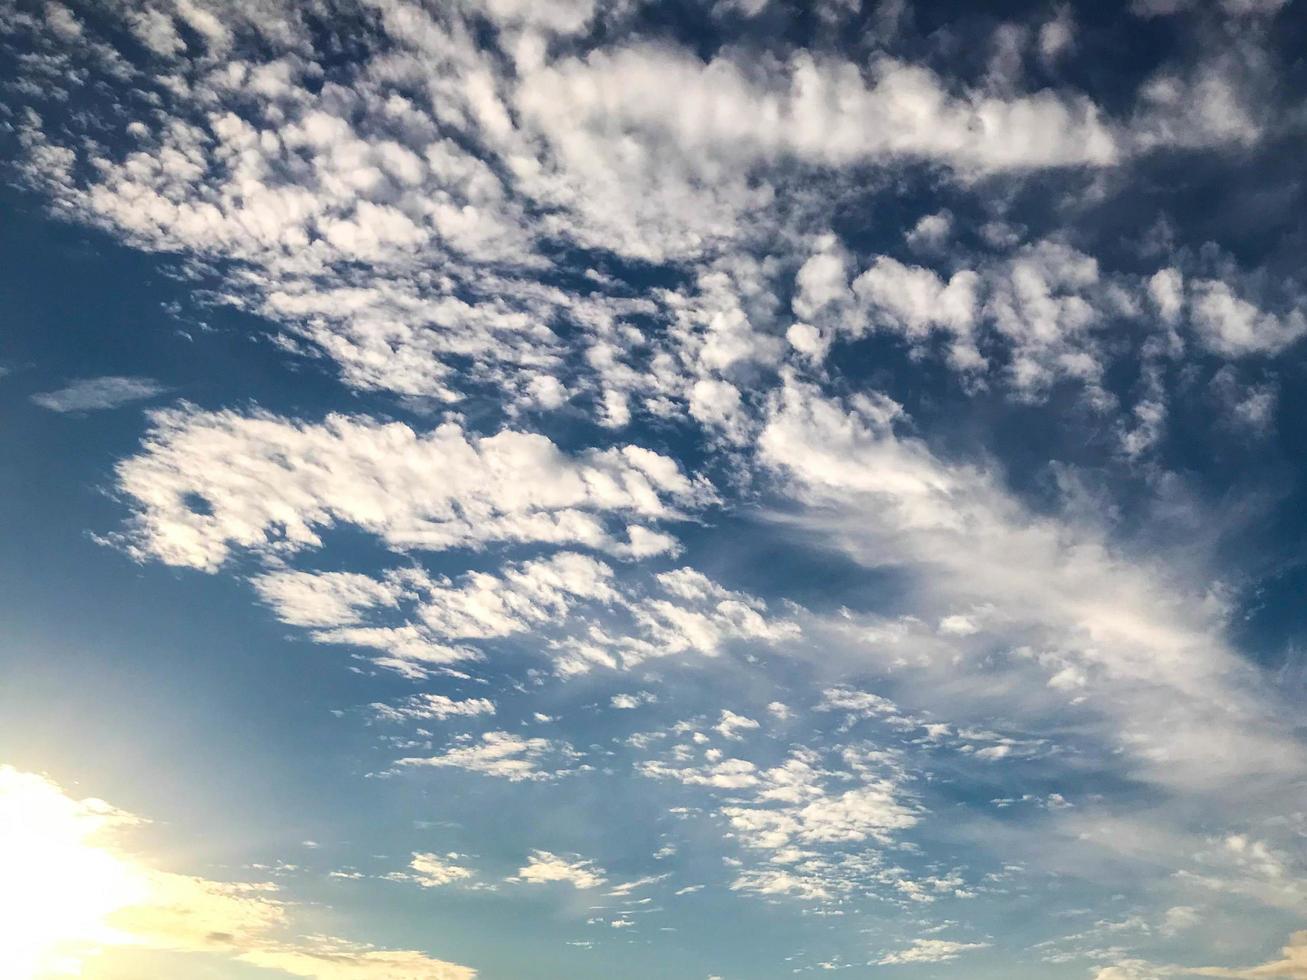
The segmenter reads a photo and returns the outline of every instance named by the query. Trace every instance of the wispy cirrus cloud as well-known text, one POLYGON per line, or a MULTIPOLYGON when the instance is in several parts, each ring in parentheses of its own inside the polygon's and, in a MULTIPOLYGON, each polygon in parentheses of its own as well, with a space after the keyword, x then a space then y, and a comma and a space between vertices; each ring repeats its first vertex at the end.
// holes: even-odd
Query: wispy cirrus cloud
POLYGON ((60 413, 74 413, 114 409, 137 402, 150 400, 168 392, 169 388, 149 378, 122 376, 106 376, 75 381, 60 389, 33 395, 31 400, 41 407, 60 413))

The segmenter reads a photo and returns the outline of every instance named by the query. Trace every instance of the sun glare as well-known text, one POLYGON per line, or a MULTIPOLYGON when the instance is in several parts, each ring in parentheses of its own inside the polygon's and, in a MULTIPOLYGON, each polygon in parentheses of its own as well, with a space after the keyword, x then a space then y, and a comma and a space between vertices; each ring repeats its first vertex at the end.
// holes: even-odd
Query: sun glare
POLYGON ((131 941, 105 923, 114 911, 145 901, 150 891, 146 873, 104 846, 103 838, 111 829, 135 822, 134 818, 98 800, 74 800, 46 778, 0 765, 0 980, 29 980, 81 974, 83 960, 100 946, 131 941))

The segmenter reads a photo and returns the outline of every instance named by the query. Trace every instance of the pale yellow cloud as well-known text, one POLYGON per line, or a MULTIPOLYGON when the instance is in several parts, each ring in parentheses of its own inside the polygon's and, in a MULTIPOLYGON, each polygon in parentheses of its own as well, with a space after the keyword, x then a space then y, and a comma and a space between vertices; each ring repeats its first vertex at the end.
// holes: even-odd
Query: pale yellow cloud
POLYGON ((275 885, 253 882, 224 882, 152 868, 128 852, 118 840, 119 832, 144 821, 97 799, 74 799, 49 778, 0 765, 0 931, 0 980, 39 980, 70 975, 94 976, 94 965, 104 949, 134 948, 223 957, 295 976, 327 980, 473 980, 476 970, 434 959, 419 951, 382 949, 329 936, 303 935, 307 913, 280 897, 275 885))
POLYGON ((1253 980, 1253 978, 1282 978, 1282 980, 1307 980, 1307 930, 1301 930, 1292 934, 1287 945, 1282 948, 1281 958, 1257 966, 1241 969, 1207 968, 1191 971, 1195 975, 1253 980))
POLYGON ((277 969, 295 976, 315 978, 319 980, 469 980, 477 975, 474 970, 454 964, 437 961, 415 951, 379 949, 316 936, 312 946, 297 947, 288 945, 248 951, 239 957, 242 961, 263 967, 277 969))

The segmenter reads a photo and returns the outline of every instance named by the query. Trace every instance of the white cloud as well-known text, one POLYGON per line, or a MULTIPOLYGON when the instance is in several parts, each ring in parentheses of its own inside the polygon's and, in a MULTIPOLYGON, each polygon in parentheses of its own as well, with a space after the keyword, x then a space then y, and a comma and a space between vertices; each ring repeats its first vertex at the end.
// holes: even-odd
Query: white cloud
POLYGON ((736 442, 744 442, 747 436, 739 391, 728 382, 712 379, 700 379, 691 388, 689 406, 691 416, 702 423, 720 428, 728 438, 736 442))
POLYGON ((557 644, 559 673, 570 674, 583 672, 598 664, 631 668, 649 659, 694 652, 709 657, 718 655, 731 644, 748 640, 775 644, 797 639, 801 628, 791 620, 768 618, 766 604, 754 596, 725 589, 696 570, 685 567, 653 576, 658 589, 670 598, 655 596, 624 599, 622 604, 633 622, 630 629, 590 627, 585 634, 562 637, 557 644))
POLYGON ((1150 298, 1154 303, 1163 322, 1173 324, 1180 318, 1184 301, 1183 285, 1184 283, 1182 274, 1174 268, 1167 268, 1158 271, 1148 280, 1147 287, 1150 298))
POLYGON ((118 376, 81 379, 57 390, 33 395, 31 400, 39 406, 61 413, 81 412, 112 409, 136 402, 154 398, 168 391, 166 387, 149 378, 118 376))
POLYGON ((606 883, 605 872, 591 861, 578 858, 571 860, 543 850, 536 850, 530 855, 527 864, 518 870, 517 875, 508 880, 530 884, 541 884, 562 883, 569 884, 578 889, 590 889, 599 887, 606 883))
POLYGON ((1256 434, 1264 434, 1269 431, 1272 425, 1278 400, 1278 386, 1272 381, 1256 384, 1244 385, 1239 382, 1233 365, 1226 365, 1213 376, 1210 387, 1232 427, 1256 434))
POLYGON ((653 693, 646 691, 641 691, 634 694, 623 693, 612 696, 610 703, 613 708, 624 710, 631 710, 646 704, 656 703, 658 699, 653 693))
POLYGON ((665 880, 670 877, 670 872, 659 875, 651 875, 618 884, 605 894, 609 897, 627 897, 634 891, 665 880))
POLYGON ((449 421, 423 433, 403 424, 334 415, 319 424, 301 423, 262 413, 207 412, 185 406, 155 413, 142 452, 118 465, 118 484, 136 512, 124 543, 136 554, 213 572, 236 548, 277 555, 321 547, 319 532, 338 524, 354 525, 381 538, 390 548, 438 550, 503 541, 579 544, 625 555, 633 545, 613 536, 604 519, 613 514, 636 520, 674 519, 707 496, 706 488, 685 476, 674 461, 634 445, 568 456, 543 436, 507 430, 482 438, 449 421))
POLYGON ((1014 346, 1009 371, 1013 386, 1020 392, 1035 393, 1042 391, 1056 378, 1068 376, 1092 383, 1097 381, 1103 367, 1088 332, 1100 324, 1103 315, 1091 296, 1100 276, 1097 260, 1065 245, 1046 241, 1022 247, 995 277, 985 310, 998 332, 1014 346))
POLYGON ((1253 42, 1247 40, 1219 46, 1219 54, 1179 68, 1162 68, 1140 87, 1136 109, 1129 129, 1138 152, 1160 147, 1204 148, 1253 145, 1274 121, 1266 111, 1274 84, 1264 52, 1253 42))
POLYGON ((698 767, 675 767, 656 761, 646 761, 639 764, 637 768, 642 774, 651 778, 671 778, 690 786, 705 786, 720 789, 746 789, 759 785, 760 777, 757 767, 747 760, 729 758, 698 767))
POLYGON ((804 52, 760 82, 726 56, 705 63, 684 52, 665 47, 637 46, 561 61, 536 72, 525 81, 517 102, 529 120, 567 152, 569 139, 581 144, 581 134, 628 134, 669 140, 680 152, 743 163, 784 155, 834 165, 877 159, 914 158, 939 161, 963 170, 987 171, 1115 162, 1116 140, 1089 100, 1046 91, 1006 100, 977 93, 960 98, 951 96, 938 76, 926 68, 882 57, 865 75, 850 62, 819 61, 804 52), (695 106, 693 115, 673 110, 687 104, 695 106), (570 119, 555 107, 570 106, 570 119))
POLYGON ((522 738, 503 731, 491 731, 483 734, 479 740, 466 740, 451 747, 438 756, 398 759, 397 766, 419 767, 455 768, 516 782, 527 780, 546 780, 561 774, 541 767, 547 756, 568 756, 571 750, 543 738, 522 738))
POLYGON ((947 242, 953 231, 953 216, 947 209, 921 217, 905 237, 907 244, 916 251, 931 252, 942 248, 947 242))
POLYGON ((413 853, 409 866, 413 873, 409 877, 423 887, 430 888, 439 887, 471 878, 475 872, 452 862, 460 856, 455 854, 445 855, 423 852, 413 853))
MULTIPOLYGON (((619 429, 645 411, 664 416, 685 412, 729 441, 744 445, 751 433, 749 365, 774 366, 785 353, 783 338, 818 360, 832 336, 815 322, 767 323, 764 295, 714 296, 694 311, 675 304, 669 289, 631 298, 621 284, 596 274, 591 293, 552 286, 552 245, 561 238, 646 259, 704 257, 699 279, 743 287, 736 263, 776 271, 801 225, 832 206, 789 184, 795 164, 835 169, 938 164, 964 177, 1043 167, 1111 165, 1155 147, 1249 141, 1262 131, 1246 107, 1258 101, 1258 57, 1253 43, 1196 77, 1159 73, 1130 121, 1113 122, 1071 87, 1020 93, 1016 84, 982 89, 884 54, 865 64, 796 50, 785 58, 749 59, 728 46, 707 62, 683 48, 621 39, 581 56, 543 36, 582 33, 598 21, 623 26, 622 11, 579 0, 535 4, 498 0, 489 6, 376 4, 385 51, 338 68, 332 86, 317 85, 310 28, 296 12, 252 7, 218 17, 201 4, 127 12, 127 26, 175 72, 191 81, 166 96, 175 113, 161 116, 146 71, 124 102, 133 140, 63 138, 51 127, 27 124, 28 178, 48 191, 58 213, 110 229, 136 246, 195 257, 231 270, 210 297, 277 322, 284 347, 329 358, 349 385, 448 403, 493 385, 510 411, 580 409, 619 429), (625 320, 631 314, 675 322, 671 345, 625 320), (755 261, 732 247, 759 237, 782 242, 778 255, 755 261), (497 43, 471 27, 486 15, 504 30, 497 43), (431 94, 431 104, 395 87, 398 77, 431 94), (780 201, 801 200, 801 218, 781 214, 780 201), (207 40, 188 47, 177 32, 182 26, 207 40)), ((1010 376, 1018 393, 1036 398, 1062 377, 1097 385, 1104 356, 1089 332, 1104 319, 1089 290, 1061 275, 1087 267, 1043 244, 999 267, 940 271, 878 256, 863 274, 853 329, 896 330, 915 347, 943 335, 954 366, 973 373, 987 366, 978 331, 983 319, 1014 349, 1010 376)), ((1064 56, 1072 37, 1069 15, 1060 10, 1040 27, 1039 46, 1046 60, 1064 56)), ((951 219, 944 211, 921 219, 908 241, 922 255, 945 244, 951 219)))
POLYGON ((45 20, 55 34, 63 40, 69 42, 75 41, 83 37, 84 29, 80 20, 66 7, 59 3, 49 1, 45 6, 45 20))
POLYGON ((760 725, 756 720, 738 714, 723 708, 719 722, 714 728, 723 738, 730 740, 739 740, 743 737, 739 733, 743 731, 759 729, 760 725))
POLYGON ((795 622, 767 617, 765 603, 749 595, 726 590, 689 567, 653 576, 654 595, 645 595, 635 582, 617 577, 610 566, 589 556, 563 551, 549 557, 505 565, 497 574, 470 571, 457 580, 432 576, 417 567, 389 571, 376 578, 355 573, 269 571, 252 579, 256 590, 284 622, 309 627, 313 642, 362 647, 379 651, 375 664, 421 677, 429 665, 481 659, 480 645, 486 641, 532 634, 542 641, 535 648, 552 656, 556 672, 565 675, 581 674, 597 666, 628 669, 647 659, 691 653, 714 656, 731 643, 748 640, 777 643, 797 638, 800 630, 795 622))
MULTIPOLYGON (((920 442, 893 432, 894 413, 864 399, 846 408, 819 395, 815 389, 790 383, 777 395, 758 446, 763 461, 779 468, 797 498, 813 506, 808 521, 813 530, 823 528, 856 560, 879 566, 930 568, 916 596, 921 608, 987 607, 1016 645, 1027 642, 1059 653, 1012 664, 1014 680, 1030 664, 1055 674, 1073 665, 1085 679, 1086 690, 1111 691, 1111 697, 1093 704, 1105 713, 1103 736, 1117 743, 1149 777, 1171 784, 1209 784, 1245 774, 1252 758, 1267 772, 1291 772, 1301 765, 1300 753, 1287 747, 1281 726, 1256 707, 1249 670, 1221 639, 1223 608, 1177 569, 1114 552, 1098 527, 1032 515, 1004 490, 992 472, 938 459, 920 442)), ((1038 695, 1026 690, 1022 710, 1037 711, 1038 695)))
POLYGON ((344 627, 360 624, 363 611, 378 607, 395 607, 403 595, 406 583, 403 578, 396 576, 387 581, 379 581, 363 574, 343 572, 312 573, 302 572, 274 572, 254 578, 253 583, 261 598, 274 608, 282 621, 292 625, 310 627, 344 627))
POLYGON ((473 698, 457 700, 441 694, 423 693, 409 697, 397 705, 375 703, 370 706, 379 719, 387 721, 401 721, 434 719, 442 721, 452 717, 473 717, 495 714, 495 705, 491 700, 484 698, 473 698))
POLYGON ((852 282, 853 293, 862 301, 873 325, 884 325, 911 339, 921 339, 931 330, 936 329, 951 333, 957 338, 952 356, 960 367, 980 366, 983 362, 972 346, 971 334, 977 312, 977 276, 973 271, 958 272, 946 283, 930 270, 914 266, 906 266, 891 258, 880 256, 852 282))
POLYGON ((887 844, 894 832, 914 827, 920 818, 918 812, 898 799, 896 784, 889 779, 870 779, 865 785, 838 793, 820 795, 809 802, 776 808, 725 806, 722 811, 730 820, 733 828, 747 846, 775 850, 793 844, 856 843, 869 840, 887 844))
POLYGON ((438 581, 425 589, 418 613, 425 625, 440 636, 454 638, 484 638, 508 635, 538 625, 553 624, 566 616, 573 603, 583 600, 606 603, 616 600, 617 594, 611 583, 613 572, 608 566, 587 556, 564 552, 549 558, 508 567, 500 576, 471 572, 462 587, 452 587, 438 581))
POLYGON ((1201 341, 1213 352, 1229 357, 1277 353, 1307 334, 1307 318, 1302 309, 1294 308, 1282 315, 1266 312, 1247 300, 1235 294, 1229 283, 1217 280, 1199 280, 1191 284, 1191 319, 1201 341))
POLYGON ((903 796, 902 773, 884 753, 849 748, 839 754, 844 767, 832 771, 821 766, 821 754, 811 748, 795 748, 781 764, 764 769, 747 760, 708 753, 706 765, 686 765, 681 761, 645 760, 636 767, 645 776, 732 794, 718 812, 727 820, 732 834, 746 849, 763 855, 762 863, 742 869, 731 888, 766 895, 787 895, 824 903, 856 892, 884 888, 923 902, 934 897, 902 869, 883 867, 878 852, 866 844, 890 845, 898 834, 917 826, 923 811, 903 796))
POLYGON ((1076 380, 1096 393, 1106 361, 1098 333, 1114 319, 1137 315, 1136 284, 1105 279, 1093 257, 1058 241, 1042 240, 1016 248, 1010 255, 976 257, 973 268, 961 268, 945 279, 929 267, 905 264, 887 255, 874 256, 865 270, 848 282, 849 257, 826 237, 796 275, 795 315, 803 321, 791 327, 788 336, 793 346, 819 360, 836 334, 857 338, 875 330, 900 336, 914 353, 924 352, 935 336, 944 339, 949 365, 970 378, 989 369, 991 359, 981 348, 997 347, 1006 363, 1006 381, 1014 393, 1025 399, 1041 398, 1056 381, 1076 380))
POLYGON ((348 646, 376 652, 371 659, 377 666, 416 680, 429 677, 434 667, 447 671, 447 665, 462 661, 475 661, 483 657, 475 648, 464 645, 455 646, 436 641, 412 623, 398 626, 349 626, 311 631, 309 635, 314 642, 348 646))
POLYGON ((316 940, 298 947, 289 944, 252 950, 241 955, 239 959, 255 966, 319 980, 386 980, 397 975, 429 980, 469 980, 477 975, 475 970, 435 960, 419 952, 382 949, 328 938, 316 940))
POLYGON ((1164 436, 1168 412, 1165 389, 1155 370, 1145 366, 1142 384, 1144 393, 1134 405, 1131 413, 1133 417, 1129 422, 1123 420, 1119 422, 1120 449, 1123 455, 1135 460, 1157 445, 1164 436))
POLYGON ((911 945, 899 951, 888 953, 876 962, 882 965, 895 965, 919 963, 933 963, 948 962, 956 959, 964 953, 989 947, 990 943, 966 943, 954 941, 922 938, 915 940, 911 945))
POLYGON ((1068 6, 1062 6, 1057 9, 1055 16, 1041 25, 1037 37, 1037 45, 1040 57, 1046 65, 1052 66, 1075 48, 1076 25, 1071 10, 1068 6))
POLYGON ((572 34, 584 29, 595 15, 597 5, 595 0, 488 0, 479 7, 503 25, 528 25, 561 34, 572 34))
POLYGON ((1186 931, 1196 926, 1203 920, 1199 910, 1191 906, 1174 906, 1166 910, 1160 930, 1165 935, 1175 935, 1186 931))
POLYGON ((549 410, 560 408, 567 401, 569 394, 565 386, 554 377, 550 375, 539 375, 531 380, 527 385, 527 393, 540 407, 549 410))
POLYGON ((955 636, 968 636, 977 633, 980 629, 971 617, 954 613, 941 619, 938 628, 940 633, 955 636))

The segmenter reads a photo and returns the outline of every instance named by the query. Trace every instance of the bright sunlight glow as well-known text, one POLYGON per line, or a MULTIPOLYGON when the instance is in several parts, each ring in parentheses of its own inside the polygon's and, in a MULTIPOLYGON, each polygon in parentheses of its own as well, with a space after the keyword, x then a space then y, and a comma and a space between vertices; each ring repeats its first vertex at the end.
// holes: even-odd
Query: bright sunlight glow
POLYGON ((0 980, 27 980, 80 974, 83 959, 101 945, 131 941, 106 924, 107 917, 117 910, 144 901, 150 892, 147 873, 99 845, 108 830, 135 822, 134 818, 98 800, 74 800, 46 778, 0 765, 0 980))

